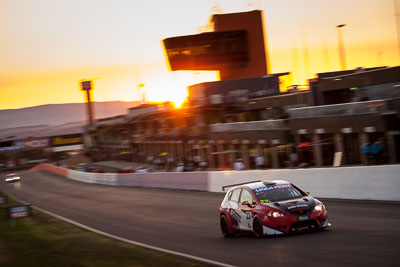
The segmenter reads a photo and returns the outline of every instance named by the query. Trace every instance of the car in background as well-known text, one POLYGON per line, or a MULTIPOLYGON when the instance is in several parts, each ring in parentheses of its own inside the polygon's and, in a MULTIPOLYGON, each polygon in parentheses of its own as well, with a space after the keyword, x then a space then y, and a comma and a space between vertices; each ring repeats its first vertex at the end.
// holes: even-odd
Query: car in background
POLYGON ((140 166, 140 167, 135 168, 134 172, 137 173, 149 173, 150 171, 148 168, 140 166))
POLYGON ((322 202, 316 199, 290 182, 279 180, 271 181, 259 181, 247 183, 224 186, 223 189, 231 187, 227 192, 220 206, 220 227, 224 237, 230 237, 240 233, 252 233, 257 237, 261 237, 267 235, 280 235, 322 229, 331 226, 328 220, 327 210, 322 202))
POLYGON ((134 169, 130 167, 126 167, 122 168, 117 172, 121 174, 122 173, 133 173, 134 171, 134 169))
POLYGON ((11 174, 7 174, 5 180, 5 182, 9 183, 18 182, 22 179, 19 178, 21 177, 16 174, 12 173, 11 174))
POLYGON ((87 163, 80 163, 75 166, 75 170, 86 172, 88 171, 88 168, 87 163))
POLYGON ((88 167, 88 172, 95 173, 105 173, 104 169, 97 167, 88 167))

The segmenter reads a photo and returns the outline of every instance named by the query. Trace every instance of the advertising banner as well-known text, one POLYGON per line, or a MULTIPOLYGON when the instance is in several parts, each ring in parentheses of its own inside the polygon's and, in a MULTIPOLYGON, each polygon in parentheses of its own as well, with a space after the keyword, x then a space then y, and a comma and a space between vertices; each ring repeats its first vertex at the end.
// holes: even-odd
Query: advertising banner
POLYGON ((62 136, 52 137, 51 141, 51 145, 52 147, 65 146, 80 144, 84 143, 83 142, 83 139, 81 134, 74 134, 72 135, 68 135, 62 136))
POLYGON ((7 203, 7 198, 4 196, 0 196, 0 204, 4 204, 7 203))
POLYGON ((24 149, 32 149, 45 148, 49 147, 50 143, 50 142, 49 138, 41 138, 37 139, 33 139, 25 140, 23 141, 24 147, 24 149))
POLYGON ((30 206, 25 205, 23 206, 17 206, 9 207, 8 210, 8 218, 11 219, 23 218, 32 216, 31 210, 30 206))
POLYGON ((19 151, 24 149, 24 145, 22 141, 14 141, 8 146, 0 147, 0 153, 2 152, 6 152, 19 151))

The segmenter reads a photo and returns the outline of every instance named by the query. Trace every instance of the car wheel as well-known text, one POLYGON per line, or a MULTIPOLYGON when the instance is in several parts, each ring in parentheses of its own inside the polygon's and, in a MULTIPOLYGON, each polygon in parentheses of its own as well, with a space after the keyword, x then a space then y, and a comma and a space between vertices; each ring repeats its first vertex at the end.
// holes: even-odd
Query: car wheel
POLYGON ((221 231, 224 237, 232 237, 233 235, 234 234, 230 233, 229 229, 229 225, 228 220, 225 215, 221 215, 220 219, 220 223, 221 231))
POLYGON ((258 238, 260 238, 264 236, 263 229, 262 221, 258 215, 255 215, 253 219, 253 234, 258 238))

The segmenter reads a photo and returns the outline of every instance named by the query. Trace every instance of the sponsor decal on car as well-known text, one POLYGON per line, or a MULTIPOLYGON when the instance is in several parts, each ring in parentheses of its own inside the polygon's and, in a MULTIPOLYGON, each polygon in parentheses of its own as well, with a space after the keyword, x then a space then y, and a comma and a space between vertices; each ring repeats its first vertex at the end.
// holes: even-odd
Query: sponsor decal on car
POLYGON ((256 193, 266 191, 277 189, 286 188, 288 188, 292 186, 289 184, 284 184, 282 185, 266 186, 258 188, 255 188, 254 191, 256 193))
POLYGON ((241 217, 235 210, 231 209, 230 212, 230 214, 235 221, 239 223, 241 222, 241 217))

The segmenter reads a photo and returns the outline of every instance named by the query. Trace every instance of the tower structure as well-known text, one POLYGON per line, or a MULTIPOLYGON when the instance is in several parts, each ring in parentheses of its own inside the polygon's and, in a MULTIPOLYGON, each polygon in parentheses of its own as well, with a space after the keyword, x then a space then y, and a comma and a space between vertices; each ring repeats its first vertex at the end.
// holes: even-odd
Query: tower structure
POLYGON ((169 62, 170 70, 214 70, 219 71, 221 80, 226 80, 246 78, 263 76, 270 73, 269 60, 267 45, 267 40, 264 28, 263 13, 260 9, 255 11, 225 14, 214 14, 211 19, 214 31, 210 32, 206 32, 194 35, 174 37, 168 38, 163 40, 164 45, 169 62))
POLYGON ((214 31, 217 32, 223 31, 244 30, 247 32, 248 58, 246 66, 238 68, 228 68, 220 70, 220 74, 221 80, 244 78, 267 75, 270 71, 269 56, 267 44, 267 38, 264 27, 263 11, 259 10, 253 10, 255 11, 226 14, 217 14, 213 16, 214 31))

